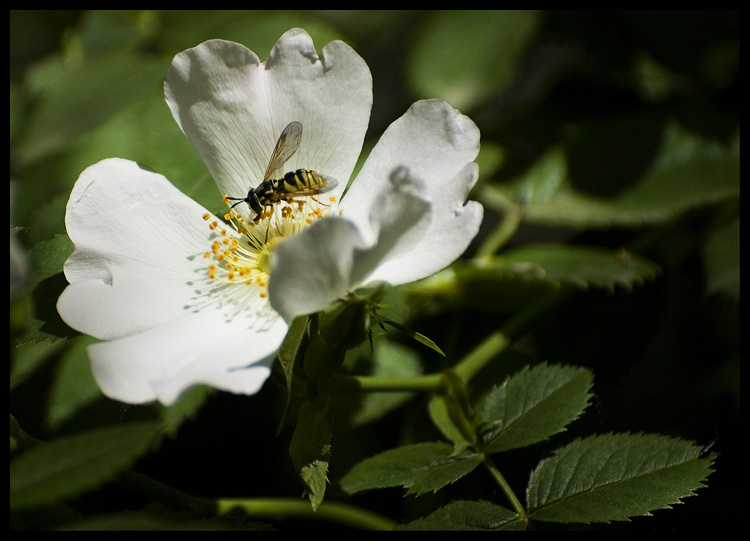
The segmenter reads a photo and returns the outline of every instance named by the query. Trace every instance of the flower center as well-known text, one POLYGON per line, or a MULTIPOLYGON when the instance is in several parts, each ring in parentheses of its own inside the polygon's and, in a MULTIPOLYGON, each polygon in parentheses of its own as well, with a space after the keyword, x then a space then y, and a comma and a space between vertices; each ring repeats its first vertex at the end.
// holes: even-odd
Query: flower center
MULTIPOLYGON (((287 239, 295 235, 319 219, 327 217, 335 206, 335 198, 331 197, 329 203, 323 203, 316 197, 302 197, 280 202, 266 208, 258 221, 248 221, 231 208, 224 216, 225 222, 220 222, 207 213, 202 216, 213 232, 210 250, 204 253, 204 258, 208 260, 207 275, 209 279, 220 284, 245 286, 252 299, 268 297, 267 287, 270 275, 271 259, 277 246, 287 239)), ((225 197, 224 202, 229 205, 229 200, 225 197)))
POLYGON ((273 237, 268 240, 257 255, 257 267, 259 271, 265 273, 266 275, 270 274, 270 261, 272 253, 276 246, 282 242, 283 238, 281 237, 273 237))

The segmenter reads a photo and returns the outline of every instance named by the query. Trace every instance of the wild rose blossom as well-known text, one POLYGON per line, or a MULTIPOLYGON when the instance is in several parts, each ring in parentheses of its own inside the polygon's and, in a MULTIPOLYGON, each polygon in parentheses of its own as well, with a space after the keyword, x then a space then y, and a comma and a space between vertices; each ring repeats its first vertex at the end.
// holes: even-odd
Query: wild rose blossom
POLYGON ((67 205, 66 228, 76 248, 63 269, 70 284, 57 302, 60 315, 69 326, 102 340, 88 348, 95 378, 105 395, 127 403, 172 402, 186 389, 199 382, 234 393, 257 393, 269 375, 277 351, 294 317, 318 312, 358 287, 386 283, 397 286, 432 275, 459 257, 476 234, 482 219, 482 205, 465 201, 478 176, 479 132, 473 122, 441 100, 418 101, 386 130, 342 198, 361 150, 372 106, 372 77, 366 64, 347 44, 336 40, 326 46, 319 57, 309 35, 299 28, 283 34, 264 63, 242 44, 213 39, 176 55, 165 80, 165 97, 174 117, 204 162, 218 186, 220 196, 243 197, 261 181, 280 132, 293 120, 304 126, 300 147, 276 174, 307 168, 339 182, 333 191, 312 197, 298 197, 269 206, 259 221, 245 202, 217 217, 175 188, 166 178, 132 161, 114 158, 101 161, 85 170, 76 182, 67 205))

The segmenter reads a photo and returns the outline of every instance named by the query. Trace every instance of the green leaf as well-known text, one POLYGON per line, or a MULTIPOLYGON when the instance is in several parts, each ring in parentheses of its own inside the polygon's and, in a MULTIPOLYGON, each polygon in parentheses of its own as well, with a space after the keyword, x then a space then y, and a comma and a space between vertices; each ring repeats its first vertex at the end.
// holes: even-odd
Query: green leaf
POLYGON ((40 242, 35 245, 30 252, 30 256, 34 269, 34 285, 57 274, 62 272, 64 263, 69 256, 73 253, 74 247, 72 242, 66 234, 57 234, 52 239, 40 242))
POLYGON ((654 278, 660 271, 660 267, 655 262, 622 249, 617 251, 591 246, 543 244, 527 245, 504 252, 495 262, 500 268, 504 268, 511 272, 519 272, 531 279, 543 281, 557 286, 568 285, 585 290, 591 287, 613 291, 617 286, 629 291, 634 287, 654 278))
POLYGON ((649 516, 653 510, 668 508, 696 492, 711 473, 713 459, 699 458, 700 448, 687 441, 659 435, 627 434, 607 434, 576 440, 558 451, 551 457, 542 461, 532 473, 527 490, 529 514, 532 519, 541 521, 590 523, 595 522, 623 521, 635 516, 649 516))
POLYGON ((718 294, 739 303, 740 293, 740 220, 738 215, 734 220, 713 231, 706 243, 703 250, 703 256, 706 273, 707 289, 709 293, 718 294))
POLYGON ((452 418, 447 399, 444 395, 436 394, 430 400, 428 406, 428 412, 433 423, 447 439, 453 442, 456 451, 462 451, 475 442, 467 437, 452 418))
POLYGON ((429 403, 429 413, 432 421, 448 440, 454 442, 454 455, 460 454, 465 449, 470 446, 476 450, 477 439, 476 432, 477 418, 468 396, 465 382, 458 374, 449 371, 444 373, 442 378, 443 388, 440 393, 433 396, 429 403))
POLYGON ((495 313, 512 314, 528 305, 531 299, 539 298, 563 287, 573 287, 579 289, 599 288, 611 292, 618 288, 630 291, 635 287, 655 278, 661 271, 658 264, 646 258, 623 250, 611 250, 599 247, 540 243, 521 246, 508 250, 497 256, 457 263, 447 269, 419 282, 407 286, 408 293, 416 299, 444 308, 455 305, 461 307, 470 306, 495 313))
POLYGON ((379 318, 377 319, 380 323, 392 326, 405 334, 411 338, 426 346, 444 357, 445 357, 445 353, 439 348, 435 342, 422 334, 412 330, 400 324, 390 320, 379 318))
POLYGON ((213 392, 211 386, 198 384, 193 386, 181 394, 176 402, 167 407, 161 407, 161 415, 164 425, 164 432, 168 437, 173 438, 176 436, 179 429, 185 422, 196 418, 198 413, 213 392))
POLYGON ((408 59, 409 67, 406 71, 410 83, 419 95, 440 97, 463 111, 476 107, 490 96, 500 94, 515 77, 527 47, 535 33, 540 21, 540 13, 529 10, 514 10, 491 11, 458 10, 454 11, 439 11, 432 14, 417 34, 417 40, 408 59))
POLYGON ((76 496, 100 486, 111 479, 147 452, 159 434, 159 423, 133 423, 109 428, 97 429, 71 436, 32 448, 10 463, 10 509, 24 509, 48 505, 76 496))
POLYGON ((28 119, 21 142, 21 154, 29 161, 36 160, 65 145, 82 134, 100 125, 117 112, 151 92, 160 88, 164 75, 165 67, 162 61, 132 46, 122 45, 91 51, 91 55, 84 59, 52 57, 34 64, 28 75, 29 91, 37 97, 37 103, 28 119))
POLYGON ((430 492, 434 492, 470 473, 481 461, 480 456, 467 451, 458 456, 453 456, 453 445, 441 442, 430 442, 407 445, 389 450, 364 460, 356 465, 341 480, 341 488, 349 494, 380 488, 400 486, 407 488, 407 494, 421 495, 430 492))
MULTIPOLYGON (((29 253, 33 269, 33 279, 31 284, 33 288, 32 299, 34 303, 34 319, 25 335, 19 338, 18 343, 19 349, 31 345, 62 343, 65 338, 79 335, 76 331, 72 331, 61 319, 56 307, 57 299, 68 283, 62 272, 64 262, 73 251, 73 245, 67 236, 60 234, 49 240, 37 243, 29 253)), ((22 371, 26 371, 30 367, 23 365, 22 371)))
POLYGON ((330 394, 321 394, 303 403, 300 409, 296 428, 291 440, 289 451, 294 466, 304 485, 313 508, 316 509, 323 501, 328 480, 327 475, 330 457, 332 432, 335 410, 333 399, 330 394))
POLYGON ((564 430, 566 426, 580 416, 589 403, 593 378, 592 372, 584 368, 542 364, 532 368, 526 367, 491 390, 479 401, 475 410, 486 428, 482 436, 486 452, 493 453, 527 446, 546 439, 564 430))
POLYGON ((76 412, 101 398, 102 394, 92 375, 90 363, 86 348, 97 340, 88 336, 80 336, 71 341, 69 347, 61 357, 57 367, 50 392, 47 416, 47 425, 52 428, 58 427, 72 417, 76 412))
POLYGON ((516 513, 506 508, 484 501, 455 501, 422 518, 410 522, 396 528, 398 530, 418 530, 483 531, 524 530, 525 526, 516 513))
POLYGON ((568 177, 567 158, 562 148, 553 149, 522 177, 508 184, 501 190, 507 198, 524 205, 524 221, 559 226, 605 228, 616 226, 639 227, 643 225, 664 222, 691 208, 739 197, 739 136, 728 148, 690 133, 674 124, 665 129, 661 150, 648 170, 630 186, 614 197, 598 197, 576 190, 568 177))
POLYGON ((279 366, 281 367, 284 374, 287 390, 287 396, 284 413, 278 427, 277 433, 280 432, 285 423, 286 415, 291 399, 291 390, 293 378, 293 369, 299 348, 307 330, 308 316, 302 316, 294 320, 288 329, 287 334, 278 351, 279 366))

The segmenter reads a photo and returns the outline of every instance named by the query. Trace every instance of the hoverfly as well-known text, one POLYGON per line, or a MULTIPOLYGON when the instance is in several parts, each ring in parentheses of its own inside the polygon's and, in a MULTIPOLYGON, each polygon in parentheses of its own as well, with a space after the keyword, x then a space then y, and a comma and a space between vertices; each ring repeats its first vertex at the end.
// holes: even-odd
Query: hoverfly
POLYGON ((272 152, 263 180, 258 186, 249 190, 245 198, 226 197, 237 202, 230 207, 233 208, 244 201, 257 214, 252 221, 258 222, 266 207, 272 207, 276 202, 288 200, 295 196, 311 196, 330 191, 338 184, 336 180, 324 177, 315 171, 308 169, 299 169, 289 172, 278 178, 271 178, 275 171, 283 166, 298 149, 300 145, 302 133, 302 124, 296 120, 287 125, 281 133, 272 152))

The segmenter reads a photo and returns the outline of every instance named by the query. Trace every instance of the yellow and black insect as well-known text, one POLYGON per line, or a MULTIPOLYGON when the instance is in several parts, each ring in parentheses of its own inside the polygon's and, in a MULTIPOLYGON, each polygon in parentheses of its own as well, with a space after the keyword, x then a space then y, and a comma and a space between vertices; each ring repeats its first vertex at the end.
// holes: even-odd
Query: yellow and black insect
POLYGON ((279 178, 271 178, 276 170, 280 169, 283 165, 299 149, 302 133, 302 124, 297 121, 293 121, 284 128, 280 135, 272 153, 262 182, 256 187, 249 190, 246 198, 227 197, 227 199, 239 201, 231 206, 231 209, 245 201, 256 214, 253 220, 258 221, 266 207, 272 206, 279 201, 286 201, 296 196, 311 196, 330 191, 337 185, 337 181, 325 177, 310 169, 299 169, 288 172, 279 178))

